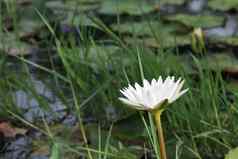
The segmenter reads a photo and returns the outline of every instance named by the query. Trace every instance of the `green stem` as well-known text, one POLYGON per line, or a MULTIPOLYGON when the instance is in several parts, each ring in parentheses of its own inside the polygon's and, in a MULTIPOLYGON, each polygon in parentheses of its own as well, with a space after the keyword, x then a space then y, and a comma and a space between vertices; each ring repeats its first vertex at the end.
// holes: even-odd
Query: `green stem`
POLYGON ((80 129, 83 139, 84 142, 87 150, 88 157, 89 159, 93 159, 91 152, 89 149, 88 141, 86 135, 86 134, 82 120, 80 116, 81 115, 77 115, 79 116, 79 125, 80 129))
POLYGON ((162 125, 161 120, 161 115, 162 111, 160 110, 159 110, 155 112, 155 118, 158 131, 159 142, 160 150, 160 158, 163 159, 167 159, 166 152, 166 148, 164 138, 162 125))

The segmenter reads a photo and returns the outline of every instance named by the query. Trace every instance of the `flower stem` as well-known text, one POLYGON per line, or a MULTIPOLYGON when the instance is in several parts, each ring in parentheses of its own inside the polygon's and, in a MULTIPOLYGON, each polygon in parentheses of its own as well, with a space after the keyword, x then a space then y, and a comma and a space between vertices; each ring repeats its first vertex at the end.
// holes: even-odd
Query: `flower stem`
POLYGON ((162 125, 161 120, 161 115, 162 111, 161 110, 157 110, 155 113, 155 118, 158 131, 159 142, 160 150, 160 158, 163 159, 167 159, 166 152, 166 150, 164 138, 162 125))

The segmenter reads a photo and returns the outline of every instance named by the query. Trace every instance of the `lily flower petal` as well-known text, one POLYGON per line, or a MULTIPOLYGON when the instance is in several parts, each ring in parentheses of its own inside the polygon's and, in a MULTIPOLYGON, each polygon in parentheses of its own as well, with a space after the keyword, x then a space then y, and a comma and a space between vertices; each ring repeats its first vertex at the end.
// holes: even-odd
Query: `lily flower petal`
POLYGON ((143 110, 152 110, 157 108, 166 101, 169 104, 173 102, 188 91, 190 89, 185 89, 181 91, 185 81, 180 78, 176 81, 174 76, 169 76, 163 81, 162 77, 160 75, 158 79, 159 80, 152 79, 151 83, 148 80, 144 79, 143 81, 143 85, 141 86, 137 83, 134 84, 134 87, 130 85, 128 87, 121 90, 120 91, 124 97, 120 97, 119 100, 120 100, 124 103, 133 107, 136 109, 143 110))

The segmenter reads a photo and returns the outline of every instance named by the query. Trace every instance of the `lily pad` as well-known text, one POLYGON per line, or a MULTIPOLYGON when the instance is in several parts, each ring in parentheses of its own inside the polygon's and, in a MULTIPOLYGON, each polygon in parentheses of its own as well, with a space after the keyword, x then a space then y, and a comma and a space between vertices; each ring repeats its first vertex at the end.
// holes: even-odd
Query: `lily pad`
POLYGON ((171 21, 174 21, 179 22, 187 26, 195 28, 202 27, 209 27, 222 25, 224 21, 224 17, 207 14, 199 15, 178 14, 177 14, 175 15, 168 16, 165 18, 171 21))
POLYGON ((52 9, 52 10, 65 11, 72 10, 70 11, 84 12, 88 11, 93 10, 99 7, 100 6, 96 3, 97 4, 91 3, 81 3, 77 1, 64 1, 66 2, 58 1, 55 0, 53 1, 46 2, 46 7, 52 9))
POLYGON ((65 25, 80 26, 89 26, 100 29, 100 27, 91 20, 90 17, 89 17, 85 14, 76 14, 76 15, 72 12, 68 12, 66 19, 61 22, 63 25, 67 24, 65 25))
POLYGON ((128 44, 132 44, 143 45, 147 47, 156 48, 166 48, 180 46, 189 45, 191 40, 189 36, 182 36, 168 35, 166 36, 161 36, 164 37, 160 39, 150 38, 136 38, 128 37, 124 38, 124 42, 125 40, 128 44))
POLYGON ((218 53, 220 54, 216 54, 210 55, 200 60, 204 67, 205 67, 212 70, 218 70, 227 71, 238 72, 238 61, 235 57, 230 54, 226 53, 218 53))
POLYGON ((144 21, 140 22, 129 22, 121 24, 115 24, 111 25, 112 29, 115 31, 122 33, 131 34, 135 36, 159 36, 162 34, 170 33, 180 31, 178 30, 183 29, 179 26, 175 24, 171 25, 166 25, 158 21, 153 21, 149 22, 147 21, 144 21))
POLYGON ((223 11, 228 10, 232 8, 238 9, 238 1, 236 0, 209 0, 208 2, 208 6, 212 8, 217 10, 221 10, 223 11))
POLYGON ((160 5, 171 4, 180 5, 185 3, 185 0, 159 0, 160 5))
POLYGON ((217 43, 229 45, 233 46, 237 46, 238 44, 238 37, 236 36, 232 37, 225 37, 221 38, 223 37, 219 38, 210 38, 209 41, 211 43, 217 43))
POLYGON ((99 3, 101 1, 99 0, 77 0, 77 2, 82 3, 89 3, 87 4, 92 3, 99 3))
POLYGON ((152 0, 153 1, 139 0, 104 0, 100 9, 99 8, 99 13, 105 14, 109 14, 113 15, 118 14, 126 14, 135 15, 139 15, 151 12, 152 11, 157 8, 156 1, 152 0))
POLYGON ((134 37, 130 37, 128 36, 124 37, 124 41, 125 41, 130 44, 142 44, 146 46, 155 48, 166 47, 173 47, 177 45, 185 45, 190 44, 190 38, 189 34, 183 34, 179 35, 174 33, 179 33, 183 28, 182 29, 180 25, 173 24, 173 25, 168 24, 166 25, 158 21, 153 21, 149 22, 144 21, 140 22, 129 22, 122 24, 113 25, 111 26, 113 30, 119 32, 123 34, 130 34, 134 37), (143 38, 136 38, 136 36, 143 36, 143 38))
POLYGON ((101 62, 102 61, 108 61, 109 58, 113 56, 114 58, 115 52, 119 50, 119 47, 115 46, 95 46, 90 48, 89 48, 88 52, 88 56, 87 58, 92 60, 95 61, 101 62))

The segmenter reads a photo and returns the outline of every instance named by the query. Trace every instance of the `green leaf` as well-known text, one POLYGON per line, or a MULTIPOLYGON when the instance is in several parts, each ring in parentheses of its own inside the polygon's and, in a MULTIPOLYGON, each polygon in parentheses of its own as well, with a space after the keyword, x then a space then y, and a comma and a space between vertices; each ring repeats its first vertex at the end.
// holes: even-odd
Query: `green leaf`
POLYGON ((236 46, 238 45, 238 37, 236 36, 232 37, 219 37, 215 38, 217 37, 211 38, 209 39, 209 43, 213 44, 216 43, 214 44, 218 43, 227 45, 236 46))
POLYGON ((133 45, 135 44, 139 45, 143 45, 147 47, 154 48, 166 48, 178 46, 190 45, 190 38, 187 34, 187 36, 177 36, 170 34, 166 34, 168 35, 162 35, 158 40, 154 38, 139 38, 125 37, 124 40, 125 41, 129 44, 133 45))
POLYGON ((111 25, 111 26, 113 30, 121 33, 122 34, 130 34, 134 37, 125 36, 123 39, 129 44, 135 45, 133 44, 143 45, 149 47, 157 48, 166 47, 173 47, 179 45, 185 45, 190 44, 190 36, 188 33, 184 34, 186 28, 180 26, 182 25, 176 24, 171 25, 169 24, 165 24, 159 21, 152 21, 131 22, 129 22, 121 24, 117 24, 111 25), (138 39, 137 36, 141 36, 138 39))
POLYGON ((159 1, 161 5, 170 4, 180 5, 184 3, 186 1, 184 0, 159 0, 159 1))
POLYGON ((62 11, 60 12, 65 11, 70 11, 68 10, 72 11, 83 12, 93 10, 99 7, 100 6, 96 3, 81 3, 77 1, 64 1, 66 2, 59 1, 53 0, 55 1, 50 1, 46 3, 46 7, 51 9, 53 10, 62 11))
POLYGON ((120 24, 115 24, 111 25, 112 29, 123 34, 123 33, 128 34, 128 33, 133 35, 134 36, 159 36, 170 33, 179 33, 184 35, 184 32, 188 32, 189 30, 183 27, 185 26, 182 25, 177 23, 173 24, 166 24, 161 21, 152 20, 150 21, 131 22, 128 22, 120 24))
POLYGON ((238 155, 238 148, 237 148, 230 150, 226 156, 225 155, 225 159, 237 159, 238 155))
POLYGON ((128 22, 121 24, 115 24, 111 25, 112 29, 115 31, 122 33, 128 33, 137 36, 141 36, 148 35, 152 36, 154 34, 153 32, 154 30, 157 34, 158 33, 158 29, 162 29, 163 31, 165 30, 167 32, 174 30, 174 28, 175 27, 171 26, 164 28, 163 27, 162 23, 155 21, 147 22, 149 21, 143 21, 141 22, 128 22))
POLYGON ((156 1, 152 0, 153 1, 139 0, 104 0, 102 3, 102 5, 99 11, 99 13, 106 14, 122 14, 124 13, 134 15, 140 15, 146 13, 148 13, 152 11, 156 8, 156 1))
POLYGON ((209 69, 216 70, 220 70, 224 71, 225 70, 229 70, 233 72, 238 72, 238 60, 233 56, 227 53, 220 53, 218 54, 214 54, 207 56, 202 59, 201 60, 201 64, 209 69))
POLYGON ((238 1, 236 0, 209 0, 208 2, 208 6, 212 8, 217 10, 221 10, 223 11, 228 10, 232 8, 238 9, 238 1))
POLYGON ((98 27, 98 25, 93 22, 86 14, 76 14, 72 12, 68 12, 66 17, 67 18, 60 23, 65 24, 72 26, 90 26, 95 28, 100 29, 100 27, 98 27))
POLYGON ((50 159, 60 159, 60 147, 59 143, 55 142, 52 147, 52 149, 50 159))
POLYGON ((171 21, 174 21, 179 22, 187 26, 196 28, 201 27, 210 27, 215 26, 222 25, 224 20, 224 17, 212 15, 207 13, 206 14, 198 15, 179 14, 178 14, 165 17, 167 19, 171 21))

